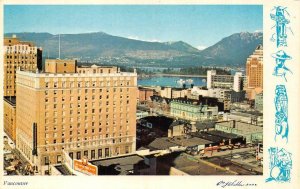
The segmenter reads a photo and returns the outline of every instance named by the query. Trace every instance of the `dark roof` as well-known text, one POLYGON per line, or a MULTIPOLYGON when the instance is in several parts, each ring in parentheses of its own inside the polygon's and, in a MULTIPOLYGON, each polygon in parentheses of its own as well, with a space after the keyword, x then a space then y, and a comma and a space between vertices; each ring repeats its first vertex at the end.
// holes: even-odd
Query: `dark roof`
POLYGON ((202 138, 190 136, 179 136, 177 137, 163 137, 155 139, 155 140, 148 145, 149 148, 153 150, 163 150, 167 149, 171 147, 181 146, 186 147, 192 146, 210 144, 214 142, 207 140, 206 140, 202 138))
POLYGON ((195 127, 200 130, 209 129, 210 128, 214 128, 216 123, 217 122, 198 122, 200 121, 196 122, 195 127))
POLYGON ((171 127, 185 124, 185 122, 178 120, 174 120, 172 124, 169 126, 171 127))
POLYGON ((215 106, 218 104, 218 99, 213 97, 204 97, 200 95, 199 94, 199 98, 198 100, 186 98, 187 97, 183 98, 183 97, 172 99, 172 101, 188 104, 200 105, 204 105, 215 106))
POLYGON ((12 97, 8 96, 4 96, 4 100, 8 103, 13 106, 16 106, 16 96, 10 96, 12 97))
POLYGON ((190 134, 192 135, 192 136, 201 138, 207 140, 218 143, 222 142, 224 138, 219 136, 214 135, 204 132, 195 132, 190 134))
POLYGON ((143 87, 139 86, 138 89, 139 90, 152 91, 156 91, 154 89, 148 88, 143 87))
POLYGON ((170 142, 170 138, 166 137, 161 137, 163 138, 157 138, 147 146, 152 150, 164 150, 169 148, 172 147, 178 146, 179 145, 172 142, 170 142))
POLYGON ((158 174, 163 175, 168 175, 171 167, 173 167, 190 175, 230 175, 234 174, 230 172, 223 169, 220 169, 216 167, 212 166, 204 161, 205 160, 196 159, 184 153, 173 152, 175 153, 172 153, 157 157, 157 161, 158 165, 162 164, 165 166, 157 166, 157 170, 158 174))
POLYGON ((173 123, 174 119, 172 118, 171 118, 164 116, 147 116, 149 117, 140 118, 141 122, 147 121, 147 122, 151 123, 153 128, 160 129, 162 131, 168 131, 169 128, 172 123, 173 123))
POLYGON ((214 130, 205 132, 206 133, 217 136, 224 138, 230 139, 242 137, 242 136, 231 133, 227 133, 222 131, 214 130))
POLYGON ((132 173, 128 172, 134 170, 134 165, 139 163, 143 163, 140 161, 144 161, 143 157, 136 155, 130 155, 126 156, 123 156, 111 158, 107 159, 90 161, 92 164, 97 166, 98 168, 98 174, 101 175, 125 175, 130 174, 132 173))
POLYGON ((171 99, 163 97, 156 95, 152 95, 154 96, 150 96, 151 101, 160 102, 161 104, 164 100, 168 105, 170 103, 171 99))

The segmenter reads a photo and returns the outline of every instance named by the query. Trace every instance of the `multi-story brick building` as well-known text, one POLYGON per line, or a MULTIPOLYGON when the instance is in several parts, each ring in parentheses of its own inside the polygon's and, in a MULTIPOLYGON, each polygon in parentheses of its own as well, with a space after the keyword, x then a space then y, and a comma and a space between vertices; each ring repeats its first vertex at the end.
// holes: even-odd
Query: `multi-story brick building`
POLYGON ((15 35, 11 37, 4 38, 4 50, 3 48, 4 55, 4 59, 3 63, 4 67, 4 78, 3 82, 4 96, 16 96, 16 88, 15 84, 16 76, 16 72, 19 66, 23 70, 35 71, 37 69, 42 70, 42 49, 35 46, 33 43, 29 42, 21 41, 15 35))
MULTIPOLYGON (((90 160, 127 154, 135 152, 136 140, 136 110, 137 88, 137 73, 130 73, 120 72, 113 67, 107 68, 96 67, 103 70, 103 73, 99 72, 94 72, 95 66, 88 68, 76 68, 77 72, 65 73, 27 72, 23 71, 17 71, 17 147, 28 159, 32 164, 38 167, 49 164, 54 164, 62 162, 62 152, 65 151, 73 158, 79 159, 85 156, 90 160)), ((68 62, 61 61, 63 64, 68 62)))

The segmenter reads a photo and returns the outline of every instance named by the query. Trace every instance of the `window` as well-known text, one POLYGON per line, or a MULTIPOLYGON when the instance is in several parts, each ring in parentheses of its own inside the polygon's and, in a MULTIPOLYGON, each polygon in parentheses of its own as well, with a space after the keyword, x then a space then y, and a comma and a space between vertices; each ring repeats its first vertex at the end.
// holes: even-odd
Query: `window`
POLYGON ((62 159, 61 155, 57 155, 57 163, 61 163, 62 159))
POLYGON ((81 152, 79 150, 76 155, 77 160, 78 159, 81 159, 81 152))
POLYGON ((45 164, 45 165, 49 165, 49 157, 47 155, 45 158, 44 156, 45 164))
POLYGON ((88 157, 88 151, 86 151, 88 150, 84 151, 84 156, 87 157, 88 157))
POLYGON ((69 155, 72 160, 73 158, 73 152, 70 152, 69 155))
POLYGON ((91 159, 95 159, 95 150, 91 150, 91 159))
POLYGON ((98 158, 102 158, 102 149, 98 149, 98 158))
POLYGON ((105 157, 109 157, 109 148, 105 148, 105 157))
POLYGON ((125 152, 126 154, 129 153, 129 146, 125 146, 125 152))

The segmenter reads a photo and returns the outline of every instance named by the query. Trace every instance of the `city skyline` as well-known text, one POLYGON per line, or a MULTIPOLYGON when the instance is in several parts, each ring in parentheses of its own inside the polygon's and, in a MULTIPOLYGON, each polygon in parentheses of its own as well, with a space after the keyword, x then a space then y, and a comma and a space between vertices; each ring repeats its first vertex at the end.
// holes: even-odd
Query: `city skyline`
POLYGON ((54 34, 68 34, 98 32, 104 32, 113 35, 139 40, 154 42, 179 41, 184 41, 199 49, 203 49, 214 44, 223 38, 234 33, 245 32, 253 32, 262 31, 262 6, 254 5, 213 5, 155 5, 151 6, 135 5, 100 5, 96 6, 80 5, 47 5, 42 6, 38 5, 4 5, 4 33, 33 32, 46 32, 54 34), (236 17, 237 13, 240 16, 236 17), (216 31, 222 31, 221 33, 216 31))

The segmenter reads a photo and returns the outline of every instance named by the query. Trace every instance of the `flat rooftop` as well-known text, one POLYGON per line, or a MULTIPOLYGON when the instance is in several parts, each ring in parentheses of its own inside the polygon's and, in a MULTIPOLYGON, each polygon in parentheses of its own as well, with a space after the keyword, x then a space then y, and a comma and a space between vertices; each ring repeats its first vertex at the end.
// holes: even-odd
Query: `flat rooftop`
POLYGON ((213 135, 222 137, 228 139, 232 139, 242 137, 242 136, 231 133, 227 133, 222 131, 214 130, 210 131, 205 132, 212 135, 213 135))
POLYGON ((213 143, 212 141, 206 140, 202 138, 190 136, 179 136, 175 137, 171 137, 173 138, 167 137, 156 138, 153 142, 151 142, 148 146, 150 149, 163 150, 167 149, 171 147, 175 147, 180 146, 186 147, 200 145, 204 145, 213 143))
POLYGON ((123 156, 111 158, 107 159, 90 161, 90 163, 97 166, 98 168, 98 174, 101 175, 126 175, 131 174, 130 171, 132 171, 134 169, 134 165, 140 163, 144 161, 143 157, 139 156, 134 154, 134 155, 123 156))
POLYGON ((223 122, 220 122, 216 124, 218 125, 228 127, 233 127, 238 130, 244 133, 251 133, 255 132, 260 133, 258 132, 263 132, 263 127, 261 126, 248 123, 240 122, 241 121, 237 121, 236 120, 235 125, 233 121, 227 121, 223 122))
POLYGON ((167 174, 171 167, 173 167, 190 175, 234 175, 232 172, 213 166, 207 162, 203 160, 199 160, 194 158, 191 156, 184 153, 172 153, 163 156, 159 156, 157 160, 158 164, 167 165, 168 168, 169 166, 169 169, 164 169, 159 166, 157 167, 158 173, 158 174, 163 175, 167 174))

